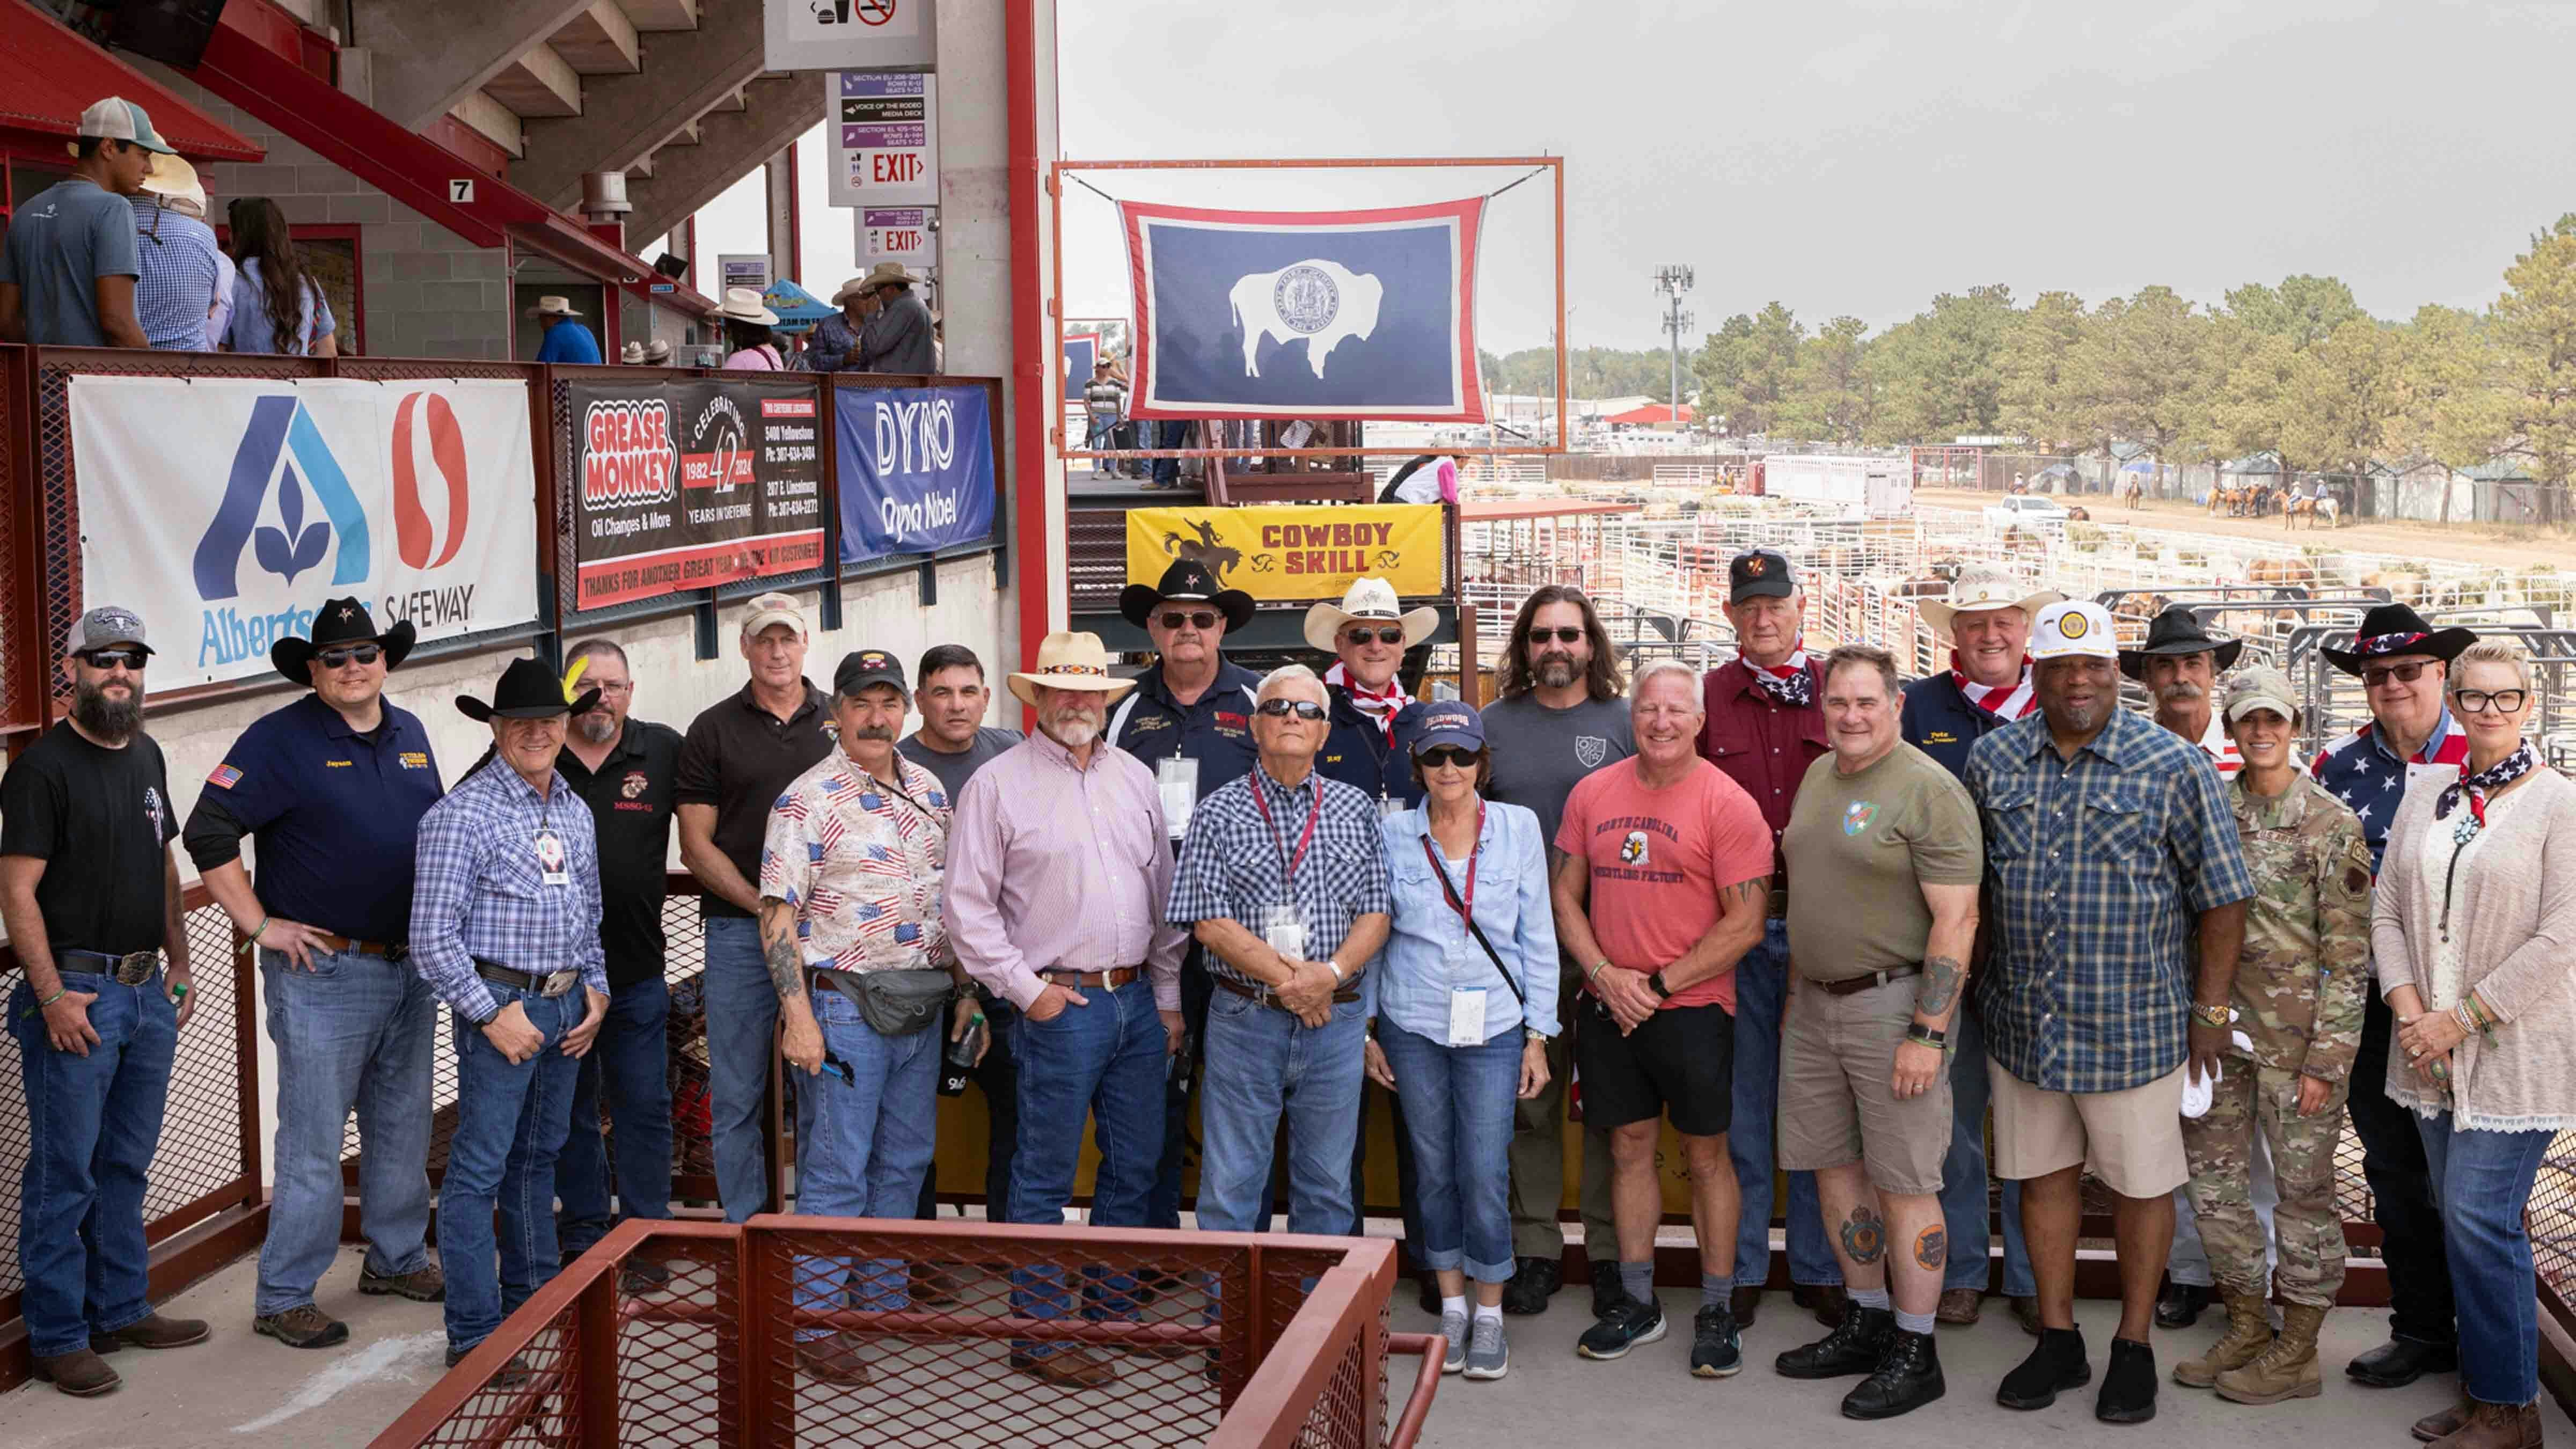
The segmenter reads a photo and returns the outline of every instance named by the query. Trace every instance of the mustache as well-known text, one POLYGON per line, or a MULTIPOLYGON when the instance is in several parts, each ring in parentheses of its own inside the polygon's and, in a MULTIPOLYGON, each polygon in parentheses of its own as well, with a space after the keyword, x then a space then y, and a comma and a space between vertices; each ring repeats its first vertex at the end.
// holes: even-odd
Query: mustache
POLYGON ((2157 695, 2159 702, 2166 703, 2186 702, 2205 698, 2207 692, 2199 685, 2186 681, 2176 681, 2161 688, 2157 695))
POLYGON ((896 738, 896 734, 890 727, 870 725, 857 728, 855 732, 855 738, 867 741, 891 742, 896 738))

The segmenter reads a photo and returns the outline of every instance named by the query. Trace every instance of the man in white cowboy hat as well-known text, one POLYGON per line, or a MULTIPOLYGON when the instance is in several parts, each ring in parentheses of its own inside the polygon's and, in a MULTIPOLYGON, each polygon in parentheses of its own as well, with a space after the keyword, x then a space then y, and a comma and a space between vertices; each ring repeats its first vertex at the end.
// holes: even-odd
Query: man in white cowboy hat
MULTIPOLYGON (((1949 666, 1905 687, 1899 734, 1956 775, 1963 775, 1970 750, 1984 735, 2025 716, 2038 707, 2026 648, 2033 614, 2064 596, 2051 590, 2026 591, 2007 569, 1979 563, 1962 569, 1946 600, 1924 600, 1916 609, 1926 624, 1952 641, 1949 666)), ((1989 1097, 1981 1026, 1974 1010, 1962 1010, 1953 1020, 1951 1079, 1955 1131, 1943 1166, 1942 1207, 1950 1250, 1939 1312, 1941 1322, 1975 1323, 1989 1270, 1987 1254, 1974 1249, 1991 1241, 1985 1125, 1989 1097)), ((2039 1332, 2036 1292, 2018 1221, 2019 1184, 2006 1182, 2003 1203, 2004 1291, 2016 1319, 2029 1333, 2039 1332)))
POLYGON ((112 95, 84 110, 71 151, 77 159, 69 178, 16 205, 0 256, 0 341, 41 345, 146 347, 150 344, 136 314, 135 285, 141 269, 133 212, 123 198, 138 194, 157 157, 173 154, 142 107, 112 95))
POLYGON ((541 295, 527 314, 536 318, 544 330, 542 342, 534 360, 540 363, 599 365, 603 359, 597 338, 586 325, 576 319, 583 316, 564 295, 541 295))
POLYGON ((673 350, 670 342, 656 338, 644 344, 644 364, 651 366, 667 366, 671 362, 673 350))
POLYGON ((878 310, 864 321, 858 370, 873 373, 930 375, 938 371, 933 322, 925 301, 912 290, 929 279, 913 273, 898 261, 877 264, 862 280, 864 288, 878 298, 878 310))
POLYGON ((1426 606, 1404 611, 1389 580, 1363 577, 1353 582, 1339 605, 1320 600, 1309 608, 1302 630, 1309 646, 1338 656, 1322 678, 1331 696, 1331 732, 1316 766, 1321 773, 1361 790, 1384 815, 1408 808, 1421 799, 1421 789, 1414 782, 1406 747, 1420 707, 1395 680, 1406 651, 1428 638, 1437 627, 1437 612, 1426 606))
POLYGON ((622 345, 620 357, 621 364, 631 366, 642 365, 645 354, 644 345, 639 341, 630 340, 622 345))
POLYGON ((864 277, 854 277, 844 281, 829 299, 832 305, 841 309, 837 314, 822 319, 815 326, 808 354, 810 370, 817 372, 857 370, 861 347, 861 332, 867 317, 876 310, 877 302, 864 277))
MULTIPOLYGON (((945 913, 959 960, 974 979, 1018 1008, 1020 1138, 1013 1159, 1007 1221, 1057 1225, 1071 1196, 1086 1118, 1100 1154, 1088 1222, 1095 1226, 1143 1227, 1164 1145, 1164 1066, 1183 1038, 1179 974, 1187 934, 1161 919, 1174 872, 1153 773, 1102 737, 1108 707, 1133 686, 1108 676, 1108 655, 1094 634, 1057 632, 1042 641, 1035 670, 1009 676, 1010 692, 1035 712, 1038 731, 970 778, 956 807, 945 886, 945 913)), ((1110 1377, 1107 1363, 1086 1349, 1031 1346, 1016 1350, 1012 1366, 1045 1382, 1092 1386, 1110 1377)), ((1014 1293, 1014 1310, 1035 1317, 1063 1317, 1072 1307, 1060 1270, 1038 1269, 1014 1293)), ((1103 1301, 1108 1317, 1126 1316, 1115 1302, 1103 1301)))
POLYGON ((758 289, 747 287, 727 287, 717 315, 729 354, 722 366, 726 370, 788 371, 783 357, 773 342, 771 329, 780 321, 776 313, 766 306, 758 289))
POLYGON ((139 276, 136 285, 136 313, 151 345, 157 350, 208 351, 209 326, 220 300, 228 311, 234 268, 204 220, 206 197, 190 164, 174 155, 159 157, 140 194, 129 198, 138 240, 139 276))

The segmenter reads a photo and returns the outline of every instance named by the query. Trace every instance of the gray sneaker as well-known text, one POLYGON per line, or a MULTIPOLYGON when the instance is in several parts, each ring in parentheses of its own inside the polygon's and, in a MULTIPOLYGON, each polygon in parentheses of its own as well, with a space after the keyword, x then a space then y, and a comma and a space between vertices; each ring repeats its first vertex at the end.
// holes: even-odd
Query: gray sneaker
POLYGON ((1471 1340, 1467 1352, 1464 1376, 1469 1379, 1491 1380, 1503 1378, 1508 1370, 1508 1348, 1503 1321, 1500 1317, 1480 1317, 1474 1320, 1471 1340))
POLYGON ((1444 1374, 1459 1373, 1469 1363, 1469 1314, 1462 1309, 1443 1312, 1441 1330, 1446 1342, 1446 1351, 1442 1368, 1444 1374))

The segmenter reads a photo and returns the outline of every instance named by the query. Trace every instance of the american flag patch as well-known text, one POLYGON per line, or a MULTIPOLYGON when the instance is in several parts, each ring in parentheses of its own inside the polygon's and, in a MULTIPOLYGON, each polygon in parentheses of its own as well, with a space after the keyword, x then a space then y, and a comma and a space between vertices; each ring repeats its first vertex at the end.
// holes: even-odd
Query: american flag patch
POLYGON ((214 786, 228 789, 237 784, 242 777, 242 772, 237 768, 227 764, 219 767, 208 776, 208 783, 214 786))

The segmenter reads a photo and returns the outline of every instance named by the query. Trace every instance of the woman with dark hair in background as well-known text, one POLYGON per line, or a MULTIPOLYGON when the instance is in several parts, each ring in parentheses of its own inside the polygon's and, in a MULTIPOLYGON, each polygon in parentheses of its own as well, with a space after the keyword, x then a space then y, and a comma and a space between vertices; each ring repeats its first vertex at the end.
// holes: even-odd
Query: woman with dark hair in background
POLYGON ((222 340, 226 349, 238 353, 267 353, 329 357, 338 355, 335 321, 319 286, 301 266, 285 216, 273 200, 263 197, 236 198, 228 208, 231 252, 237 264, 231 319, 222 340))

